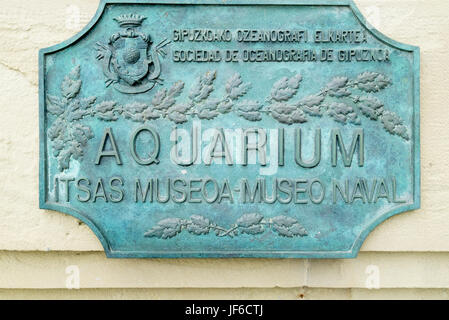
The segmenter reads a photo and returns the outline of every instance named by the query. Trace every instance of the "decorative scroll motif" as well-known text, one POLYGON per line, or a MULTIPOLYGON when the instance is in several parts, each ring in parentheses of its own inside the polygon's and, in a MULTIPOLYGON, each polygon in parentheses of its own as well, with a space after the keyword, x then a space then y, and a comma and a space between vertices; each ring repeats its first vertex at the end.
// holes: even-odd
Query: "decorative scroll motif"
POLYGON ((296 101, 291 101, 298 91, 303 77, 298 74, 290 77, 285 77, 274 83, 270 95, 264 104, 254 100, 242 100, 251 87, 251 83, 244 83, 240 74, 236 73, 227 80, 224 87, 224 95, 220 98, 212 98, 211 96, 215 89, 216 71, 209 71, 198 77, 189 90, 187 100, 181 103, 176 100, 184 92, 185 83, 177 80, 170 88, 160 88, 147 103, 137 102, 122 105, 114 101, 103 101, 96 104, 96 97, 80 98, 79 94, 82 83, 80 79, 80 66, 67 75, 61 85, 61 97, 47 94, 47 111, 52 115, 57 117, 52 123, 48 131, 48 137, 53 143, 52 147, 61 171, 69 168, 70 158, 81 159, 83 155, 83 149, 94 135, 90 127, 82 123, 83 118, 95 117, 103 121, 116 121, 120 117, 141 123, 161 118, 180 124, 187 122, 190 116, 205 120, 210 120, 224 114, 232 112, 249 121, 261 121, 263 114, 270 116, 279 122, 287 125, 303 123, 309 121, 309 116, 316 117, 328 116, 340 123, 361 125, 361 116, 381 123, 386 131, 409 141, 408 130, 399 116, 391 111, 385 110, 383 103, 372 94, 380 91, 391 85, 391 80, 384 75, 374 72, 364 72, 352 80, 346 77, 335 77, 318 93, 304 97, 296 101))
POLYGON ((162 239, 169 239, 175 237, 184 230, 194 235, 207 235, 211 232, 215 232, 216 237, 235 237, 243 234, 254 235, 262 234, 267 230, 271 230, 280 236, 292 238, 295 237, 304 237, 308 235, 306 230, 296 219, 282 215, 269 219, 265 219, 264 216, 258 213, 243 214, 243 216, 236 220, 235 224, 228 229, 217 225, 201 215, 192 215, 188 220, 177 218, 170 218, 159 221, 155 226, 145 233, 144 237, 154 237, 162 239))
POLYGON ((166 39, 154 47, 151 47, 152 42, 150 36, 142 33, 137 30, 142 24, 146 17, 135 14, 125 14, 114 19, 124 30, 114 34, 110 38, 107 44, 97 42, 97 59, 102 61, 102 66, 103 72, 106 78, 106 86, 113 85, 115 89, 123 93, 131 94, 142 93, 151 90, 159 80, 161 72, 161 66, 158 55, 165 56, 166 54, 162 48, 171 42, 166 39))

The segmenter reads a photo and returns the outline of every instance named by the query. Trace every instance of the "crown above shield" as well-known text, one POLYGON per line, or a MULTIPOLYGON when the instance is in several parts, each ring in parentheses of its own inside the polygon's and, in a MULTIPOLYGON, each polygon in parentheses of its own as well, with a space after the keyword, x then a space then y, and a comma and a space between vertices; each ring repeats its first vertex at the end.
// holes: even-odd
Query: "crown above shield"
POLYGON ((123 14, 118 17, 114 18, 115 22, 116 20, 120 26, 121 27, 137 27, 141 26, 146 17, 136 14, 123 14))

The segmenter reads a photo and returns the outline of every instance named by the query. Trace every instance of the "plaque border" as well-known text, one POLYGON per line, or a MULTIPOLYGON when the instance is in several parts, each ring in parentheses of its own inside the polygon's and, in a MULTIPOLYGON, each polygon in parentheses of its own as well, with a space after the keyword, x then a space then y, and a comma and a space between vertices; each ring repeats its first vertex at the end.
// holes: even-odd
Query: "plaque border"
POLYGON ((62 43, 39 50, 39 202, 39 208, 61 212, 72 216, 82 221, 92 230, 102 245, 108 258, 356 258, 363 243, 371 231, 384 221, 395 215, 408 211, 419 209, 421 197, 420 192, 421 181, 420 168, 420 47, 401 43, 390 38, 383 34, 368 23, 352 0, 230 0, 203 0, 199 3, 193 0, 102 0, 93 18, 80 32, 62 43), (45 116, 46 112, 45 97, 45 56, 67 48, 79 40, 93 28, 102 16, 106 6, 112 4, 127 4, 204 5, 231 5, 254 6, 260 5, 271 6, 336 6, 349 7, 359 22, 375 37, 380 41, 399 50, 413 53, 413 90, 414 94, 413 101, 412 134, 413 182, 413 204, 409 204, 398 207, 393 210, 388 210, 381 216, 367 224, 365 229, 358 236, 349 251, 303 251, 287 250, 283 251, 269 250, 252 250, 176 251, 116 251, 111 248, 106 237, 101 232, 99 227, 77 210, 67 206, 46 201, 46 192, 48 182, 46 178, 47 141, 45 133, 46 125, 45 116))

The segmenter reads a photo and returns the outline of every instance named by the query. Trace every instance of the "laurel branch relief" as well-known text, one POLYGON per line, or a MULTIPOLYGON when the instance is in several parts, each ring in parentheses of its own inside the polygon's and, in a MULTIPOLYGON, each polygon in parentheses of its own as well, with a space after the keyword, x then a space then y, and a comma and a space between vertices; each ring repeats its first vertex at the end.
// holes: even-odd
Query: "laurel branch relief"
POLYGON ((283 77, 273 84, 269 97, 263 102, 256 100, 243 99, 251 88, 251 83, 243 81, 241 75, 236 73, 226 80, 220 98, 214 94, 217 77, 217 71, 208 71, 198 77, 188 91, 187 98, 183 101, 178 101, 185 88, 184 81, 177 81, 168 88, 160 88, 146 103, 138 102, 121 104, 116 101, 100 101, 95 97, 80 97, 82 83, 79 66, 76 66, 62 81, 59 95, 46 94, 46 108, 52 119, 47 134, 52 143, 53 154, 58 162, 58 169, 62 171, 69 168, 71 159, 81 160, 88 142, 94 136, 91 128, 82 121, 90 117, 109 122, 124 118, 136 122, 143 123, 162 118, 177 124, 185 123, 191 118, 210 120, 229 113, 233 113, 250 122, 262 121, 263 115, 270 116, 279 122, 288 125, 304 123, 310 121, 311 117, 330 117, 338 123, 360 125, 362 116, 377 122, 389 133, 405 140, 411 139, 409 133, 401 118, 395 113, 386 109, 383 102, 373 95, 391 85, 391 80, 384 75, 376 72, 366 72, 359 74, 354 80, 347 77, 334 77, 318 93, 295 100, 303 79, 301 75, 297 74, 291 77, 283 77))

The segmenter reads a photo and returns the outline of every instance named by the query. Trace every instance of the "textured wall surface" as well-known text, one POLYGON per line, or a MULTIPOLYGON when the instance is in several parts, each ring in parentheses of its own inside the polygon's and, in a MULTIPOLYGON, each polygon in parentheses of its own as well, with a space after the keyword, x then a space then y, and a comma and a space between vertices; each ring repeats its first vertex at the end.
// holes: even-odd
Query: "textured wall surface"
POLYGON ((2 112, 0 122, 0 298, 189 298, 272 298, 276 299, 363 298, 436 298, 447 299, 449 295, 449 165, 449 113, 447 109, 449 62, 446 55, 449 44, 449 0, 355 0, 356 4, 371 24, 394 40, 421 47, 421 105, 422 209, 388 219, 367 238, 358 258, 351 260, 267 260, 263 259, 221 260, 107 260, 100 244, 89 228, 73 218, 57 212, 38 210, 38 49, 56 44, 71 37, 85 25, 95 13, 99 1, 85 0, 40 0, 14 1, 0 0, 0 34, 2 41, 0 48, 0 107, 2 112), (67 290, 67 285, 79 274, 80 290, 67 290))

